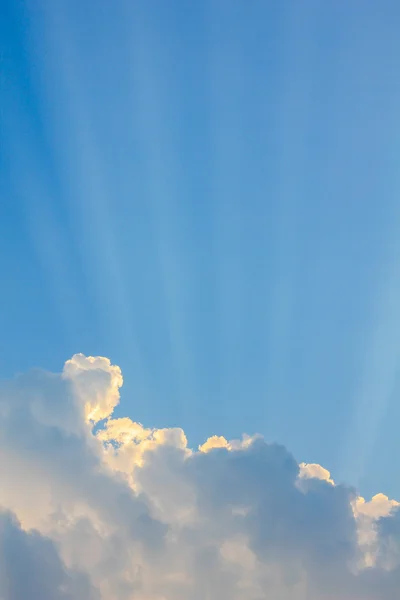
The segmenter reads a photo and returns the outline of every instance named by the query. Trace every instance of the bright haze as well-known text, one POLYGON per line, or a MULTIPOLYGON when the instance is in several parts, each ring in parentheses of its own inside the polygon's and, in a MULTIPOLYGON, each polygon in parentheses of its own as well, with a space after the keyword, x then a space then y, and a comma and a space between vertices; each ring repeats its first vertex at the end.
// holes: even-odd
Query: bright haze
POLYGON ((400 585, 400 438, 397 431, 400 417, 400 187, 399 183, 400 105, 400 5, 397 1, 145 0, 0 0, 0 579, 0 600, 398 600, 400 585))

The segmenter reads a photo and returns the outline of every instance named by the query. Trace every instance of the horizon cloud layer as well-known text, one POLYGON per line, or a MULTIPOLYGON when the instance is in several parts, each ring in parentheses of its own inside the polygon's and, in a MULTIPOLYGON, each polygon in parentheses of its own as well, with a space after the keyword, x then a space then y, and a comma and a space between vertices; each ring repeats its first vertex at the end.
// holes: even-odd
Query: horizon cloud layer
POLYGON ((367 502, 356 490, 337 483, 322 465, 298 463, 285 447, 268 443, 260 436, 245 436, 239 441, 213 435, 196 450, 191 449, 182 428, 149 429, 127 418, 113 418, 123 380, 121 370, 106 358, 75 355, 65 363, 62 373, 56 374, 36 369, 0 384, 0 600, 102 600, 262 600, 397 600, 400 587, 400 504, 379 493, 367 502))

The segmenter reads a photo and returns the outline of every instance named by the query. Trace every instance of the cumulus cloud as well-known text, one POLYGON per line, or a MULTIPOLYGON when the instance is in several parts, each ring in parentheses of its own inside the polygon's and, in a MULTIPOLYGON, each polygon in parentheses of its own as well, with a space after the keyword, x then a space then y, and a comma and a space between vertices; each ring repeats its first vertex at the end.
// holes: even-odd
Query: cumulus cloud
POLYGON ((322 465, 298 463, 285 447, 268 443, 260 436, 244 436, 239 441, 213 435, 196 450, 192 450, 182 429, 153 429, 127 418, 113 418, 113 412, 120 400, 119 390, 123 381, 120 369, 105 358, 76 355, 67 361, 60 375, 35 370, 0 386, 0 599, 5 600, 45 599, 162 600, 264 600, 397 600, 400 587, 400 504, 379 493, 369 500, 360 497, 355 490, 337 483, 322 465))

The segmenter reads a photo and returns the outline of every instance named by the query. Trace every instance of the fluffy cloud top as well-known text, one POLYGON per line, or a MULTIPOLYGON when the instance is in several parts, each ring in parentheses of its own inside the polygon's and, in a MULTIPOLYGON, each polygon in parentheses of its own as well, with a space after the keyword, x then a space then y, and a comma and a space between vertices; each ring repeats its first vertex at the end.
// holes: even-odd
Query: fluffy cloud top
POLYGON ((398 600, 400 585, 400 504, 379 493, 368 501, 358 496, 355 490, 335 483, 328 471, 318 464, 299 464, 283 446, 267 443, 259 436, 233 440, 212 436, 196 451, 190 449, 182 429, 150 429, 128 418, 112 419, 122 381, 121 370, 105 358, 76 355, 66 362, 61 375, 35 370, 0 386, 0 600, 79 600, 83 599, 124 600, 264 600, 398 600))
POLYGON ((94 423, 109 417, 119 402, 119 389, 122 385, 123 381, 121 370, 118 366, 111 365, 110 360, 104 357, 86 357, 81 354, 76 354, 64 364, 63 377, 71 382, 75 392, 77 399, 83 403, 86 419, 94 423))

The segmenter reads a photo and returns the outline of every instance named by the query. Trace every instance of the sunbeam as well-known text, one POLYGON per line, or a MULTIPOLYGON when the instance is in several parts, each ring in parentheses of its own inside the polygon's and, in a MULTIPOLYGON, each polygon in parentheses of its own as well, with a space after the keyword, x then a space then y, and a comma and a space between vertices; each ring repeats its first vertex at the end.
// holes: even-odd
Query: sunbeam
POLYGON ((47 134, 49 138, 66 199, 66 208, 69 213, 85 279, 90 282, 89 289, 92 295, 93 309, 97 314, 98 326, 105 328, 103 333, 131 357, 137 374, 140 393, 149 399, 149 379, 137 338, 135 321, 137 317, 134 303, 127 293, 121 251, 118 245, 118 234, 115 215, 119 207, 116 188, 107 178, 109 171, 106 159, 99 143, 89 99, 91 80, 86 75, 87 64, 83 65, 78 56, 79 38, 71 25, 68 7, 46 3, 43 7, 42 19, 36 22, 37 28, 34 32, 42 48, 43 63, 41 67, 48 78, 47 88, 41 89, 43 106, 48 120, 47 134))
POLYGON ((171 53, 170 60, 173 56, 171 42, 166 34, 161 40, 158 19, 149 20, 151 14, 142 2, 127 9, 127 17, 130 24, 130 41, 129 54, 131 63, 130 72, 131 81, 132 113, 130 117, 130 126, 136 132, 142 157, 145 200, 150 204, 153 223, 153 241, 157 250, 158 270, 160 274, 169 345, 175 379, 176 391, 183 413, 187 419, 188 403, 195 402, 194 374, 192 361, 193 351, 188 336, 187 325, 188 313, 191 309, 193 288, 192 281, 196 274, 189 270, 187 255, 183 252, 182 243, 186 236, 185 214, 187 209, 187 199, 178 183, 182 178, 182 164, 178 158, 179 140, 175 132, 178 106, 171 93, 171 82, 166 80, 162 67, 166 53, 171 53))

